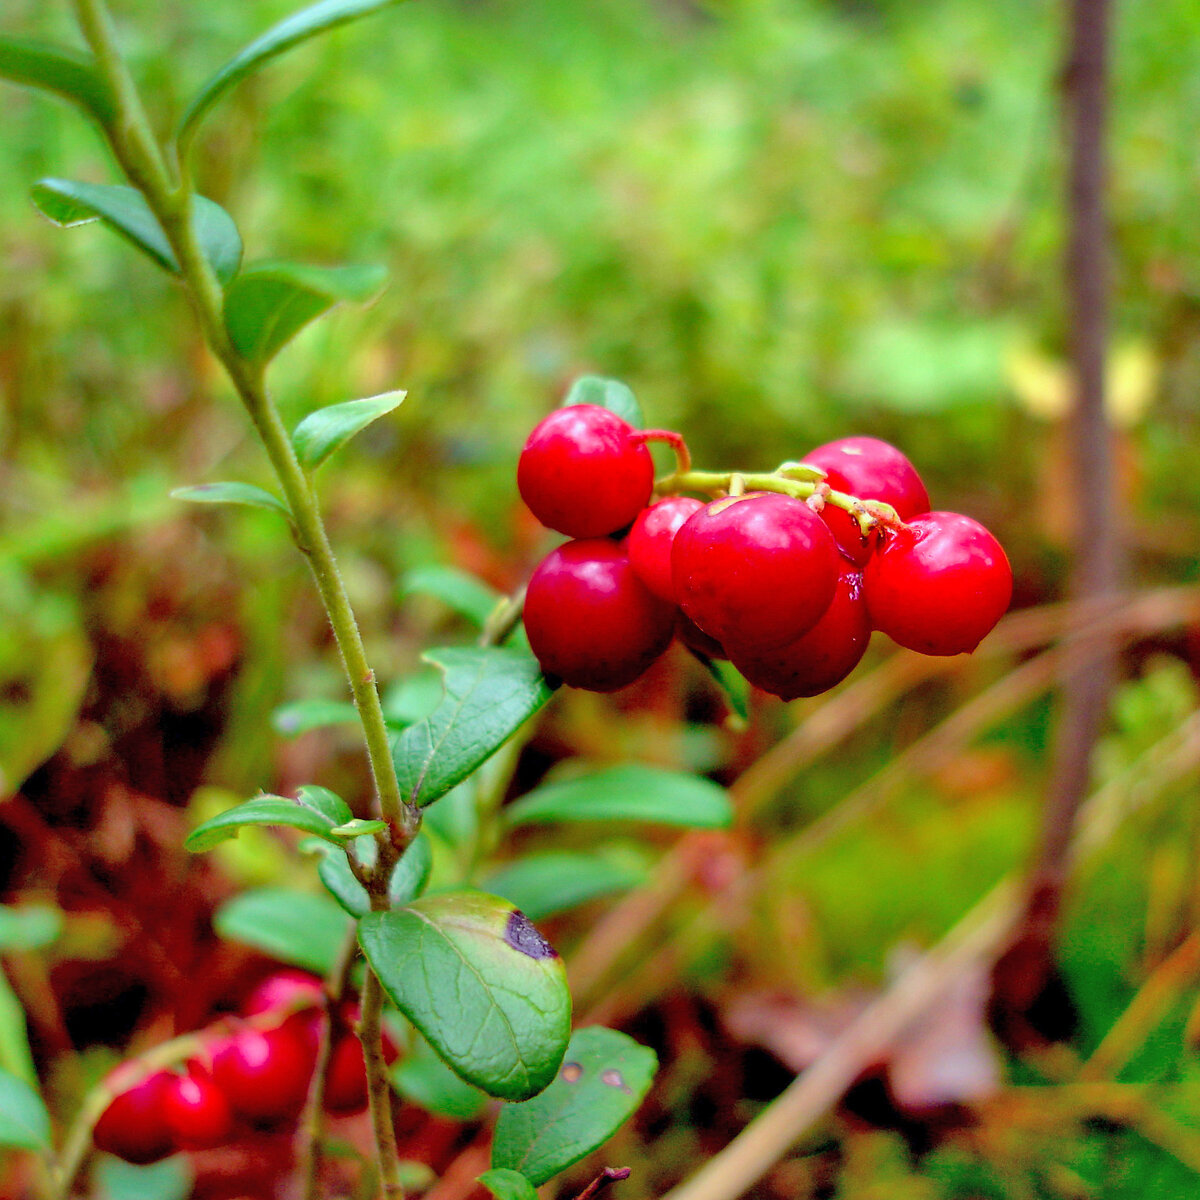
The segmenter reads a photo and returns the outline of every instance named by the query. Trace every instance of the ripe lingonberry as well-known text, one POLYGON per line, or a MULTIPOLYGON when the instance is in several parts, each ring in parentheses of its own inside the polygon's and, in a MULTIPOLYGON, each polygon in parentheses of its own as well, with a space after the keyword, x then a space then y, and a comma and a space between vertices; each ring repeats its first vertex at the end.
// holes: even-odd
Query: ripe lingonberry
POLYGON ((703 502, 693 497, 672 496, 644 509, 639 514, 628 536, 627 547, 632 566, 645 586, 661 599, 672 603, 676 601, 671 566, 671 548, 676 532, 693 513, 703 506, 703 502))
MULTIPOLYGON (((368 1083, 363 1049, 360 1039, 352 1032, 342 1030, 335 1041, 331 1052, 324 1093, 324 1106, 333 1115, 349 1115, 364 1110, 368 1101, 368 1083)), ((399 1057, 399 1047, 385 1028, 382 1039, 384 1060, 390 1065, 399 1057)), ((355 1012, 353 1019, 358 1020, 355 1012)))
POLYGON ((117 1093, 93 1128, 93 1141, 96 1148, 138 1165, 152 1164, 174 1152, 174 1139, 165 1117, 165 1098, 174 1078, 170 1072, 158 1071, 144 1077, 136 1063, 129 1063, 115 1069, 107 1078, 108 1087, 117 1093))
POLYGON ((728 657, 723 646, 716 640, 702 630, 680 610, 676 617, 676 637, 690 650, 709 659, 727 659, 728 657))
POLYGON ((850 562, 843 563, 833 601, 813 628, 796 640, 774 650, 733 654, 733 663, 752 684, 785 700, 817 695, 828 690, 850 674, 865 652, 871 632, 863 594, 861 573, 850 562))
MULTIPOLYGON (((827 472, 825 482, 832 488, 864 500, 878 500, 891 505, 902 520, 929 511, 929 499, 925 486, 914 466, 901 451, 879 439, 863 435, 839 439, 818 447, 803 458, 805 462, 818 467, 827 472)), ((827 504, 821 514, 833 533, 844 554, 861 567, 872 554, 874 539, 864 539, 857 521, 847 511, 827 504)))
POLYGON ((286 1023, 274 1029, 258 1030, 245 1026, 212 1047, 212 1079, 223 1092, 234 1111, 248 1120, 270 1124, 294 1119, 302 1110, 315 1064, 314 1049, 301 1033, 286 1023))
POLYGON ((557 409, 533 429, 520 456, 517 475, 519 492, 532 512, 545 526, 576 538, 604 537, 629 525, 649 500, 653 485, 653 461, 644 443, 633 438, 634 428, 616 414, 599 406, 584 404, 557 409))
POLYGON ((637 679, 671 642, 675 609, 652 594, 638 579, 625 552, 610 540, 594 539, 569 542, 550 553, 536 569, 528 586, 524 608, 525 625, 532 650, 547 674, 557 676, 569 685, 596 691, 613 691, 637 679))
POLYGON ((1012 571, 1002 546, 986 528, 969 517, 949 512, 929 512, 909 520, 903 529, 888 532, 881 547, 864 569, 864 590, 871 624, 902 646, 930 655, 949 655, 972 651, 1008 608, 1012 589, 1012 571))
POLYGON ((281 1016, 322 1005, 324 996, 324 988, 321 980, 305 972, 289 969, 272 974, 258 984, 251 992, 242 1006, 242 1015, 251 1016, 277 1013, 281 1016))
POLYGON ((813 627, 831 603, 837 583, 839 557, 832 535, 817 515, 803 502, 779 493, 759 493, 714 501, 697 510, 676 532, 672 553, 673 578, 680 606, 696 624, 730 651, 770 649, 792 641, 813 627))
POLYGON ((198 1064, 189 1064, 188 1074, 171 1076, 163 1097, 164 1119, 177 1147, 186 1150, 208 1149, 223 1144, 229 1139, 234 1127, 233 1113, 223 1092, 198 1064))

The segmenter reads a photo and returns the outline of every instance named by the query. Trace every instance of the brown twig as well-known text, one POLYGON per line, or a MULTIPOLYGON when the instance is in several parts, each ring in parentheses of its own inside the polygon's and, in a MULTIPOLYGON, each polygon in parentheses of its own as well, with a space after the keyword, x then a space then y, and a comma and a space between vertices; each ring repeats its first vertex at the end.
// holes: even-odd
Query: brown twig
POLYGON ((576 1198, 576 1200, 594 1200, 610 1187, 613 1183, 625 1180, 632 1174, 631 1168, 618 1168, 606 1167, 601 1172, 576 1198))

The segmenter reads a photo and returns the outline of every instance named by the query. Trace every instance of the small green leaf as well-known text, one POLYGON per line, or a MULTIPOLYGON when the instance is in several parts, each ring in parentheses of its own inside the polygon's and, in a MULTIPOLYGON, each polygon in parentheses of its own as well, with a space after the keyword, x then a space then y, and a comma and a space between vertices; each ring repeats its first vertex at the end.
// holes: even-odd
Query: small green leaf
POLYGON ((450 848, 460 850, 475 843, 479 835, 479 814, 476 802, 476 781, 468 778, 424 809, 423 826, 431 830, 450 848))
POLYGON ((2 972, 0 972, 0 1068, 32 1085, 38 1082, 29 1044, 24 1010, 2 972))
POLYGON ((198 826, 185 840, 185 848, 194 853, 205 852, 226 839, 235 836, 241 827, 249 825, 279 825, 291 827, 336 842, 343 836, 333 832, 351 819, 352 815, 348 806, 341 802, 336 819, 310 805, 278 796, 264 795, 253 799, 224 812, 198 826))
MULTIPOLYGON (((319 853, 318 873, 323 885, 350 916, 361 917, 370 911, 369 897, 349 866, 347 855, 353 852, 362 867, 371 868, 376 860, 376 847, 373 841, 364 841, 342 851, 323 842, 302 843, 301 850, 319 853)), ((407 904, 421 894, 427 884, 432 867, 432 848, 427 836, 421 832, 409 846, 394 869, 389 888, 389 896, 394 906, 407 904)))
POLYGON ((329 831, 332 836, 341 840, 352 840, 363 836, 385 831, 388 828, 386 822, 378 819, 367 819, 355 818, 350 821, 335 827, 329 831))
POLYGON ((550 852, 528 856, 486 877, 483 886, 488 891, 508 899, 535 921, 568 910, 595 898, 634 887, 645 880, 645 872, 585 854, 564 852, 550 852))
POLYGON ((588 404, 597 405, 613 412, 638 430, 644 426, 644 418, 641 408, 632 391, 628 386, 616 380, 595 376, 584 376, 574 382, 561 406, 588 404))
POLYGON ((224 65, 206 81, 182 117, 176 135, 181 155, 185 155, 200 122, 217 100, 240 81, 286 50, 321 33, 394 4, 399 0, 321 0, 281 20, 248 45, 224 65))
POLYGON ((732 822, 733 810, 725 790, 705 778, 638 765, 629 765, 611 768, 580 777, 539 787, 504 810, 509 825, 572 820, 598 821, 631 820, 697 828, 727 828, 732 822))
POLYGON ((442 1061, 423 1038, 414 1033, 412 1048, 392 1070, 391 1079, 394 1088, 400 1096, 428 1112, 464 1122, 472 1120, 481 1115, 487 1103, 487 1096, 483 1092, 462 1080, 442 1061))
POLYGON ((380 417, 398 407, 406 395, 405 391, 393 391, 373 397, 336 404, 315 411, 302 420, 292 434, 292 441, 301 464, 309 471, 314 470, 357 433, 380 417))
POLYGON ((316 729, 357 721, 357 711, 352 703, 320 699, 293 701, 275 709, 271 717, 272 726, 283 736, 294 737, 316 729))
POLYGON ((733 713, 743 722, 749 720, 749 695, 750 687, 747 681, 730 662, 718 659, 711 660, 697 655, 724 695, 733 713))
POLYGON ((111 96, 98 71, 92 56, 69 48, 25 39, 0 37, 0 76, 17 83, 53 92, 77 104, 103 126, 111 122, 115 114, 111 96))
POLYGON ((443 698, 444 690, 442 674, 430 666, 393 682, 384 692, 381 701, 387 723, 393 727, 406 727, 426 718, 434 711, 443 698))
POLYGON ((0 1146, 8 1146, 31 1150, 44 1150, 50 1147, 50 1130, 48 1113, 37 1091, 28 1083, 5 1070, 0 1069, 0 1146))
POLYGON ((352 814, 347 803, 329 789, 316 785, 302 785, 297 792, 298 802, 334 824, 342 824, 351 818, 352 814))
POLYGON ((392 752, 402 790, 409 802, 423 807, 438 799, 488 759, 517 729, 547 702, 553 693, 534 658, 522 650, 490 647, 482 648, 438 648, 423 655, 445 673, 445 695, 441 704, 424 720, 406 729, 393 740, 392 752))
POLYGON ((18 907, 0 906, 0 952, 12 950, 33 950, 40 949, 54 942, 62 934, 63 918, 61 910, 49 905, 31 904, 18 907))
MULTIPOLYGON (((172 273, 179 273, 175 256, 158 222, 141 193, 134 188, 48 178, 35 183, 32 192, 33 203, 52 221, 66 228, 99 220, 172 273)), ((200 195, 194 198, 193 223, 201 249, 220 281, 225 284, 236 275, 241 257, 241 240, 233 220, 220 206, 200 195)))
POLYGON ((347 917, 333 901, 324 896, 278 888, 265 888, 240 894, 224 904, 214 915, 214 928, 221 937, 250 945, 279 960, 322 974, 328 973, 337 958, 348 927, 347 917))
POLYGON ((226 327, 234 347, 248 360, 261 363, 269 362, 303 327, 342 300, 365 301, 378 293, 386 278, 386 270, 378 266, 315 267, 285 262, 255 263, 244 268, 227 290, 224 305, 226 327))
POLYGON ((360 921, 359 939, 365 955, 393 1002, 459 1076, 493 1096, 521 1101, 535 1095, 554 1078, 570 1032, 570 997, 561 959, 520 912, 500 898, 473 891, 428 895, 406 907, 388 912, 372 912, 360 921))
POLYGON ((403 578, 400 588, 401 598, 420 593, 432 595, 478 626, 482 626, 501 599, 500 594, 469 573, 452 567, 428 564, 411 569, 403 578))
POLYGON ((492 1194, 495 1200, 537 1200, 537 1194, 532 1184, 518 1172, 502 1168, 490 1170, 478 1177, 478 1182, 484 1185, 492 1194))
POLYGON ((134 1165, 105 1154, 98 1158, 94 1173, 99 1200, 186 1200, 193 1192, 194 1174, 189 1157, 183 1153, 160 1162, 145 1166, 134 1165))
POLYGON ((493 1136, 492 1167, 518 1171, 537 1187, 599 1147, 636 1111, 654 1079, 657 1062, 654 1052, 619 1032, 594 1025, 577 1030, 572 1037, 557 1077, 540 1095, 526 1103, 503 1107, 493 1136))
POLYGON ((259 508, 281 513, 290 520, 291 516, 288 508, 284 502, 270 493, 256 486, 236 481, 228 481, 184 487, 172 490, 170 494, 172 498, 188 502, 211 504, 232 504, 259 508))

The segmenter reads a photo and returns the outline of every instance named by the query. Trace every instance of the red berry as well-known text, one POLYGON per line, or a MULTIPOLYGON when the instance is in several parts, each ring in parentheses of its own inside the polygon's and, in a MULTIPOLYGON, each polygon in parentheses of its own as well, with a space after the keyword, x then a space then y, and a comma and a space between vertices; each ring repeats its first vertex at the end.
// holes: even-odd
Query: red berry
MULTIPOLYGON (((925 486, 915 468, 903 453, 888 443, 872 437, 857 436, 840 439, 820 446, 804 457, 805 462, 824 469, 829 487, 864 500, 877 500, 891 504, 902 520, 929 511, 929 499, 925 486)), ((863 538, 857 522, 847 511, 828 504, 822 513, 843 552, 860 566, 864 565, 874 549, 873 542, 863 538)))
POLYGON ((733 655, 733 663, 752 684, 785 700, 817 695, 831 688, 849 675, 865 653, 871 632, 864 599, 861 573, 847 562, 842 567, 833 601, 814 627, 795 641, 774 650, 733 655))
POLYGON ((803 502, 779 493, 758 493, 713 501, 695 512, 676 533, 672 553, 673 577, 681 608, 704 631, 728 649, 761 650, 787 644, 814 626, 831 602, 837 583, 839 558, 833 538, 820 518, 803 502))
POLYGON ((322 981, 315 976, 298 970, 285 970, 277 972, 260 982, 249 995, 242 1007, 243 1016, 255 1016, 271 1013, 278 1013, 282 1016, 323 1005, 324 991, 322 981))
POLYGON ((654 596, 640 582, 623 550, 610 540, 596 539, 570 542, 553 551, 539 565, 529 582, 524 608, 524 621, 530 644, 544 671, 571 685, 595 691, 613 691, 635 681, 666 648, 673 634, 675 608, 654 596))
POLYGON ((631 564, 643 584, 659 598, 672 603, 676 601, 671 569, 671 548, 676 532, 693 513, 703 506, 703 502, 693 497, 675 496, 663 500, 640 512, 628 536, 627 545, 631 564))
POLYGON ((688 649, 709 659, 727 659, 728 657, 722 645, 703 631, 680 610, 676 618, 676 636, 688 649))
POLYGON ((276 1028, 261 1031, 245 1026, 213 1047, 211 1077, 237 1113, 253 1121, 272 1123, 294 1119, 303 1108, 315 1063, 315 1050, 302 1034, 288 1022, 276 1028))
POLYGON ((96 1148, 138 1165, 152 1164, 175 1151, 174 1139, 165 1119, 165 1096, 174 1078, 170 1072, 160 1070, 145 1077, 135 1062, 120 1066, 110 1074, 107 1081, 112 1090, 117 1091, 128 1081, 138 1081, 118 1093, 99 1118, 93 1130, 93 1141, 96 1148))
POLYGON ((537 425, 528 438, 520 457, 517 475, 519 492, 535 516, 546 526, 578 539, 606 536, 629 525, 648 501, 653 487, 653 461, 645 444, 633 439, 634 428, 616 414, 597 405, 574 405, 556 410, 537 425))
POLYGON ((888 533, 879 552, 874 555, 864 570, 864 587, 870 622, 902 646, 930 655, 949 655, 972 651, 1006 611, 1011 598, 1012 572, 1003 548, 988 530, 969 517, 949 512, 931 512, 910 519, 904 529, 888 533))
POLYGON ((163 1096, 164 1119, 178 1147, 187 1150, 208 1149, 226 1143, 235 1127, 233 1113, 223 1092, 198 1065, 191 1064, 186 1075, 172 1076, 163 1096))
MULTIPOLYGON (((326 1109, 334 1115, 349 1115, 364 1110, 368 1101, 368 1086, 364 1056, 361 1041, 352 1032, 344 1032, 336 1040, 333 1047, 326 1079, 324 1102, 326 1109)), ((383 1050, 385 1061, 390 1065, 399 1057, 399 1048, 385 1028, 383 1035, 383 1050)))

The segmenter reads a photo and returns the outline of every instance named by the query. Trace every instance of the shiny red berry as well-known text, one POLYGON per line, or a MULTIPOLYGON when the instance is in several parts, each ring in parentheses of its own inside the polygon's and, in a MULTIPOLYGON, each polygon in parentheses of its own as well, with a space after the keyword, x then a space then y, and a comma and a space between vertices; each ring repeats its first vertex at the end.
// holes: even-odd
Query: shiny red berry
POLYGON ((677 612, 675 633, 678 640, 694 653, 709 659, 727 659, 728 655, 722 645, 703 631, 681 611, 677 612))
POLYGON ((865 653, 871 632, 863 593, 861 573, 849 562, 843 563, 833 601, 814 627, 796 640, 774 650, 734 654, 733 663, 752 684, 785 700, 817 695, 827 691, 849 675, 865 653))
POLYGON ((769 649, 792 641, 814 626, 832 601, 838 577, 839 557, 833 537, 821 519, 803 502, 779 493, 759 493, 714 501, 697 510, 676 532, 672 553, 673 579, 681 608, 696 624, 730 651, 769 649))
POLYGON ((595 691, 612 691, 635 681, 666 648, 672 637, 675 609, 648 591, 636 575, 625 552, 611 540, 595 539, 569 542, 550 553, 536 569, 527 588, 523 618, 531 647, 544 671, 573 686, 595 691))
MULTIPOLYGON (((325 1109, 335 1115, 349 1115, 364 1110, 368 1101, 368 1084, 363 1049, 360 1039, 348 1030, 340 1033, 333 1045, 326 1080, 324 1099, 325 1109)), ((385 1060, 389 1065, 399 1057, 399 1048, 385 1028, 381 1044, 385 1060)))
POLYGON ((283 1016, 306 1009, 322 1006, 324 998, 324 988, 321 980, 305 972, 289 969, 272 974, 258 984, 248 996, 242 1007, 244 1016, 254 1016, 277 1013, 283 1016))
MULTIPOLYGON (((891 504, 902 520, 929 511, 929 498, 924 484, 914 466, 900 450, 879 439, 863 435, 836 440, 818 447, 803 458, 805 462, 824 469, 829 487, 864 500, 877 500, 891 504)), ((861 567, 871 555, 875 539, 864 540, 856 520, 843 509, 828 504, 821 513, 843 552, 861 567)))
POLYGON ((649 500, 653 485, 653 461, 645 445, 632 437, 636 430, 616 414, 597 405, 574 405, 556 410, 534 428, 521 453, 517 472, 518 490, 530 509, 545 526, 576 538, 590 538, 609 535, 629 525, 649 500))
POLYGON ((864 569, 864 587, 870 622, 902 646, 930 655, 949 655, 972 651, 1006 611, 1011 598, 1012 574, 1008 559, 996 538, 983 526, 969 517, 949 512, 929 512, 909 520, 904 529, 888 533, 880 549, 864 569))
POLYGON ((643 584, 659 598, 672 603, 676 600, 671 568, 671 549, 676 532, 691 515, 703 506, 703 502, 693 497, 672 496, 642 510, 635 521, 627 540, 627 549, 632 566, 643 584))
POLYGON ((174 1077, 169 1071, 157 1071, 145 1077, 136 1063, 129 1063, 115 1069, 107 1079, 109 1087, 118 1093, 99 1118, 93 1130, 94 1147, 134 1164, 143 1165, 155 1162, 173 1153, 176 1148, 172 1132, 166 1122, 164 1100, 174 1077))
POLYGON ((202 1068, 193 1063, 185 1075, 172 1076, 163 1098, 164 1118, 178 1148, 188 1150, 209 1149, 228 1142, 234 1127, 234 1116, 225 1095, 202 1068))
POLYGON ((249 1120, 269 1124, 293 1119, 302 1111, 315 1065, 315 1050, 300 1031, 286 1023, 274 1029, 259 1030, 244 1026, 212 1048, 212 1080, 223 1092, 235 1112, 249 1120))

